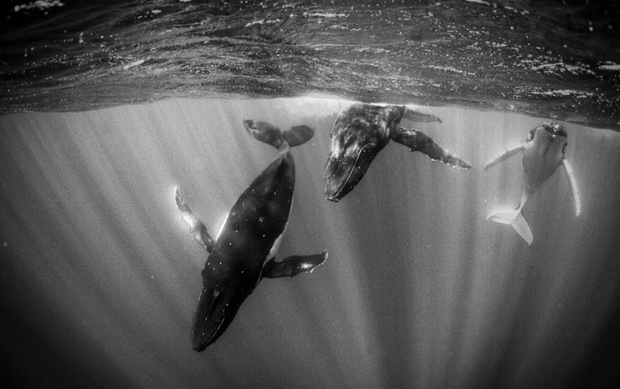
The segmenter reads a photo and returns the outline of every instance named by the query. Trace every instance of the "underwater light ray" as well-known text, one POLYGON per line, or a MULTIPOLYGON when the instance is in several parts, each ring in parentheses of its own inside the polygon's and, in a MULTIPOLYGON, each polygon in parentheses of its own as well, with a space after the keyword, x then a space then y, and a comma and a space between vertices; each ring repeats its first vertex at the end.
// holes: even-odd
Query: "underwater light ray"
MULTIPOLYGON (((37 244, 39 254, 27 255, 30 277, 37 279, 38 290, 45 291, 39 303, 51 308, 59 315, 56 319, 48 318, 53 321, 45 324, 45 328, 62 324, 74 331, 73 335, 82 340, 82 344, 102 347, 95 359, 108 360, 108 365, 116 360, 115 353, 105 351, 116 347, 108 342, 104 344, 96 342, 97 331, 93 332, 93 327, 86 326, 75 328, 76 316, 80 318, 77 322, 84 323, 88 322, 96 323, 95 327, 106 332, 119 333, 126 333, 127 328, 121 325, 124 321, 117 315, 106 297, 99 292, 105 288, 90 271, 100 272, 80 264, 79 259, 90 258, 91 246, 87 243, 93 230, 80 228, 86 221, 92 223, 92 219, 80 214, 80 210, 90 210, 90 205, 73 180, 78 176, 67 163, 64 153, 57 150, 47 153, 48 145, 58 145, 57 142, 42 141, 37 143, 34 139, 43 134, 33 132, 25 142, 33 152, 23 155, 24 159, 32 158, 37 162, 27 161, 21 179, 26 183, 35 182, 48 184, 31 187, 30 191, 36 192, 45 188, 44 193, 37 201, 53 212, 48 215, 40 215, 45 222, 36 222, 25 213, 23 215, 27 220, 24 225, 48 235, 49 239, 44 239, 39 243, 51 243, 47 247, 37 244), (46 178, 42 180, 33 180, 37 172, 43 172, 46 178), (111 325, 115 330, 103 330, 111 325), (75 190, 67 191, 67 187, 75 190)), ((44 330, 39 328, 52 343, 62 342, 67 333, 44 330)), ((37 232, 33 231, 22 236, 37 236, 37 232)), ((105 234, 97 236, 105 238, 105 234)), ((34 328, 40 327, 33 323, 34 328)))
MULTIPOLYGON (((119 233, 124 230, 133 231, 133 226, 121 222, 121 228, 118 228, 119 223, 110 221, 110 208, 106 208, 104 203, 97 201, 98 196, 90 197, 86 193, 75 192, 85 188, 89 188, 94 185, 105 188, 108 184, 103 184, 99 179, 95 178, 96 184, 85 186, 78 182, 71 182, 75 177, 99 177, 110 169, 104 169, 103 173, 91 170, 89 174, 84 175, 80 170, 68 173, 67 166, 77 166, 75 161, 68 163, 66 159, 62 164, 58 165, 56 169, 49 169, 55 174, 49 181, 50 185, 40 187, 54 188, 59 183, 59 189, 54 190, 58 195, 51 196, 50 199, 60 198, 62 204, 66 201, 73 205, 84 203, 82 209, 87 211, 88 218, 83 217, 83 212, 79 215, 68 207, 64 206, 59 215, 68 215, 72 223, 81 223, 88 222, 88 229, 81 228, 79 234, 69 233, 65 235, 77 237, 65 247, 81 247, 86 243, 88 248, 77 255, 68 255, 67 258, 84 259, 83 264, 91 263, 92 271, 83 271, 82 277, 89 274, 95 274, 87 284, 96 284, 95 290, 114 290, 113 294, 120 293, 133 287, 139 291, 147 289, 149 283, 148 276, 134 266, 133 270, 128 271, 121 271, 129 264, 133 263, 136 259, 141 257, 140 250, 135 248, 137 241, 124 239, 125 234, 119 233), (103 277, 109 273, 107 267, 114 263, 120 266, 113 270, 121 270, 117 276, 103 277), (75 194, 75 199, 67 198, 65 194, 64 188, 75 188, 70 194, 75 194), (87 253, 90 248, 104 251, 99 254, 87 253), (120 282, 110 289, 107 284, 115 279, 120 282), (136 281, 141 278, 147 281, 140 287, 136 281), (107 236, 107 231, 117 231, 118 235, 107 236), (113 223, 102 228, 100 221, 113 223), (85 258, 99 258, 94 262, 90 261, 85 258), (96 243, 89 244, 94 239, 98 239, 96 243), (75 200, 84 198, 86 202, 82 201, 75 200), (100 265, 102 270, 96 270, 100 265), (118 227, 112 227, 115 223, 118 227), (129 284, 130 286, 122 287, 129 284)), ((161 306, 154 304, 143 305, 142 301, 147 299, 144 294, 134 292, 131 300, 137 305, 138 309, 134 310, 132 314, 145 315, 153 317, 163 316, 156 312, 161 306)), ((117 200, 115 204, 136 204, 131 201, 118 201, 117 191, 110 191, 108 196, 117 200)), ((125 315, 129 311, 117 312, 115 308, 108 306, 108 308, 100 307, 98 311, 115 312, 120 315, 125 315)), ((134 332, 134 335, 117 336, 116 339, 134 339, 130 343, 139 344, 134 332)), ((88 149, 86 142, 74 142, 74 148, 88 149)), ((138 240, 144 235, 140 232, 128 232, 126 236, 135 236, 138 240)), ((140 220, 139 216, 126 219, 115 215, 115 221, 127 220, 140 220)), ((131 322, 117 315, 113 316, 118 323, 131 322)), ((76 290, 75 296, 87 296, 79 290, 91 290, 83 288, 76 290)), ((102 295, 98 297, 109 304, 110 296, 102 295)), ((131 215, 122 206, 118 209, 127 216, 131 215)), ((93 152, 85 153, 91 157, 98 151, 92 150, 93 152)), ((64 152, 54 152, 54 154, 64 156, 64 152)), ((49 162, 41 163, 41 166, 50 166, 49 162)), ((126 307, 127 303, 119 305, 121 308, 126 307)), ((58 264, 53 264, 54 268, 59 268, 58 264)), ((147 239, 146 241, 152 242, 155 240, 147 239)), ((157 353, 150 352, 149 354, 157 355, 157 353)), ((178 315, 172 315, 179 320, 178 315)), ((69 273, 62 270, 62 274, 69 273)), ((180 328, 180 324, 173 327, 180 328)), ((181 282, 174 285, 183 285, 181 282)), ((49 144, 57 144, 54 141, 49 144)), ((49 157, 52 161, 56 159, 49 157)), ((170 279, 167 277, 159 279, 170 279)), ((101 166, 108 166, 106 163, 101 166)), ((130 207, 129 210, 135 209, 130 207)))
MULTIPOLYGON (((352 382, 351 387, 360 382, 374 382, 375 378, 371 375, 376 364, 365 362, 379 352, 371 346, 365 346, 374 339, 372 333, 359 341, 356 336, 360 331, 348 331, 354 326, 359 326, 360 315, 348 315, 347 311, 356 310, 340 292, 352 293, 343 278, 355 276, 352 271, 345 274, 337 274, 332 266, 339 266, 333 263, 343 261, 346 266, 355 267, 357 263, 356 250, 350 251, 342 244, 346 236, 350 236, 351 230, 337 225, 327 229, 327 222, 319 228, 311 221, 321 218, 342 220, 330 210, 324 211, 322 206, 324 201, 322 178, 323 158, 316 158, 316 154, 327 137, 319 132, 308 147, 293 150, 296 159, 297 179, 293 211, 281 250, 307 252, 319 249, 328 249, 329 256, 325 263, 297 282, 303 283, 305 292, 293 285, 295 300, 290 303, 297 306, 298 315, 294 315, 288 320, 299 322, 301 317, 299 331, 290 333, 286 340, 294 343, 289 346, 295 349, 294 356, 299 352, 301 364, 297 373, 298 379, 311 373, 303 371, 310 366, 322 372, 319 377, 310 378, 314 385, 325 387, 339 386, 344 382, 352 382), (349 358, 340 359, 341 350, 346 348, 349 358)), ((306 121, 310 125, 318 129, 311 121, 306 121)))
MULTIPOLYGON (((446 357, 444 361, 444 370, 454 372, 453 374, 444 376, 438 386, 458 386, 458 383, 467 382, 463 375, 464 371, 463 366, 471 361, 468 356, 471 354, 468 331, 471 327, 472 316, 476 314, 476 307, 479 302, 473 301, 475 297, 475 263, 484 241, 478 238, 481 230, 479 221, 469 212, 473 204, 471 193, 463 193, 462 201, 452 209, 460 209, 454 215, 461 215, 458 220, 453 222, 454 229, 447 228, 447 239, 453 242, 442 246, 441 257, 455 262, 447 266, 451 273, 452 283, 449 300, 446 308, 444 320, 449 322, 449 334, 446 340, 446 357)), ((469 188, 479 186, 475 182, 465 187, 469 188)))
MULTIPOLYGON (((458 196, 450 196, 438 202, 452 211, 450 223, 446 223, 446 216, 438 219, 438 229, 445 232, 448 245, 436 247, 441 253, 440 258, 453 257, 446 264, 443 271, 449 271, 454 281, 445 283, 451 292, 444 313, 444 319, 450 322, 448 345, 445 353, 444 370, 454 373, 442 376, 437 385, 441 387, 465 385, 475 387, 477 379, 476 375, 478 360, 488 359, 488 355, 481 349, 483 335, 490 331, 489 318, 494 302, 492 296, 497 294, 491 271, 500 269, 503 263, 492 255, 492 249, 497 241, 494 237, 487 236, 487 226, 479 216, 484 213, 488 199, 498 187, 487 183, 484 176, 479 174, 487 148, 478 139, 491 139, 501 133, 487 129, 495 129, 498 125, 488 113, 480 112, 474 117, 467 118, 464 110, 456 109, 456 113, 449 115, 442 127, 450 128, 450 141, 465 152, 457 151, 466 157, 473 165, 472 170, 461 174, 455 174, 451 171, 441 175, 444 191, 452 191, 457 188, 458 196)), ((485 362, 479 362, 482 370, 485 362)))
MULTIPOLYGON (((329 348, 330 378, 334 383, 345 382, 347 387, 371 386, 382 387, 382 365, 381 356, 384 352, 377 336, 377 326, 370 304, 372 300, 368 295, 375 288, 369 283, 373 280, 364 270, 364 264, 359 262, 365 257, 363 250, 368 244, 357 240, 356 231, 363 229, 363 225, 348 213, 352 211, 345 203, 337 204, 328 203, 324 198, 322 176, 324 159, 316 157, 317 150, 327 150, 329 143, 328 132, 318 129, 312 148, 295 150, 298 169, 293 223, 305 225, 304 220, 321 220, 320 234, 322 244, 329 252, 329 257, 325 264, 315 270, 311 276, 315 277, 321 272, 321 278, 328 282, 323 285, 314 285, 314 278, 308 281, 319 293, 315 299, 316 324, 325 340, 321 343, 329 348)), ((294 241, 302 236, 294 236, 289 234, 289 240, 294 241)), ((360 214, 362 220, 368 220, 368 215, 360 214)))
MULTIPOLYGON (((488 331, 484 326, 488 302, 484 287, 488 283, 484 276, 489 263, 488 238, 484 237, 485 229, 484 221, 476 216, 484 211, 486 198, 477 194, 491 191, 479 175, 472 172, 464 174, 456 174, 448 172, 450 176, 444 183, 449 191, 458 187, 459 197, 451 203, 449 208, 454 210, 453 229, 448 225, 443 226, 450 234, 456 246, 452 251, 444 245, 442 257, 452 255, 457 287, 453 289, 451 306, 453 311, 448 350, 445 369, 454 373, 446 376, 439 386, 454 387, 462 385, 474 386, 475 378, 471 374, 474 361, 481 356, 476 347, 482 334, 488 331)), ((476 139, 492 135, 484 132, 485 117, 477 117, 473 120, 465 120, 462 115, 458 114, 443 125, 454 130, 451 137, 452 141, 462 149, 467 151, 473 156, 469 157, 474 169, 479 169, 484 149, 476 139)))
MULTIPOLYGON (((153 347, 163 347, 165 343, 169 345, 178 344, 178 339, 190 339, 186 324, 189 320, 195 297, 193 292, 196 288, 191 288, 192 284, 174 279, 175 269, 181 269, 190 268, 192 263, 188 258, 180 257, 169 248, 176 246, 169 238, 161 239, 144 238, 151 235, 148 228, 144 229, 144 223, 163 225, 174 225, 170 219, 155 220, 151 218, 147 223, 146 219, 130 217, 129 219, 139 223, 131 223, 129 227, 133 230, 128 235, 134 238, 130 245, 137 247, 133 250, 135 254, 130 257, 142 264, 142 270, 152 268, 151 277, 153 286, 151 296, 143 299, 155 298, 157 302, 156 307, 165 301, 176 298, 182 301, 181 305, 174 303, 173 307, 186 307, 178 315, 180 308, 172 309, 168 315, 163 315, 139 309, 137 314, 148 317, 168 317, 173 323, 165 326, 174 330, 166 330, 165 334, 157 335, 158 341, 153 343, 153 347), (144 251, 137 248, 145 243, 150 244, 145 249, 143 254, 138 254, 136 250, 144 251), (171 289, 163 286, 167 284, 171 284, 171 289)), ((119 204, 127 204, 124 211, 127 215, 127 207, 132 208, 142 202, 149 205, 153 209, 165 209, 167 204, 171 200, 159 186, 166 180, 141 182, 128 182, 129 187, 143 186, 151 183, 151 188, 134 190, 133 192, 155 193, 154 198, 150 196, 142 199, 133 197, 123 199, 119 204)), ((145 170, 152 166, 159 166, 165 164, 160 158, 161 152, 154 142, 141 142, 130 137, 124 143, 142 146, 133 149, 132 155, 137 158, 150 153, 151 161, 143 166, 139 161, 131 166, 137 166, 127 172, 131 176, 148 174, 145 170)), ((162 330, 160 320, 151 320, 145 335, 153 336, 162 330)), ((181 371, 188 371, 188 367, 183 364, 173 364, 171 368, 181 371)), ((141 138, 148 135, 136 131, 134 136, 141 138)), ((143 215, 152 215, 151 211, 143 208, 143 215)), ((140 123, 128 123, 138 127, 140 123)), ((169 231, 165 227, 162 231, 169 231)), ((158 227, 155 231, 160 231, 158 227)))
POLYGON ((369 290, 362 288, 364 276, 357 268, 355 261, 362 256, 351 239, 350 235, 345 238, 338 227, 330 227, 338 224, 335 218, 324 215, 322 219, 328 221, 330 234, 338 234, 333 236, 340 236, 342 240, 338 248, 334 249, 330 252, 333 273, 330 278, 334 279, 332 298, 321 296, 321 302, 330 309, 323 320, 326 331, 339 331, 330 337, 332 342, 331 354, 336 363, 335 369, 345 382, 349 382, 352 386, 373 383, 381 385, 376 381, 380 376, 376 369, 381 365, 377 361, 373 361, 373 357, 380 348, 377 343, 372 327, 373 323, 371 311, 368 305, 368 299, 364 299, 364 290, 369 290), (350 354, 357 356, 354 363, 344 354, 337 351, 342 348, 348 349, 350 354), (338 263, 333 258, 342 258, 338 263))
MULTIPOLYGON (((439 283, 434 294, 436 309, 437 330, 440 334, 434 347, 440 351, 433 362, 433 377, 427 378, 431 387, 443 387, 450 386, 450 381, 463 382, 458 367, 462 364, 471 297, 475 266, 473 254, 482 243, 478 238, 481 227, 481 221, 476 219, 471 209, 476 208, 478 198, 474 193, 479 186, 477 176, 471 171, 461 171, 453 169, 446 169, 440 164, 433 164, 428 168, 432 173, 430 181, 422 184, 432 193, 436 193, 431 198, 435 205, 432 231, 437 235, 432 244, 434 254, 438 263, 438 274, 439 283), (438 374, 439 371, 453 372, 449 374, 438 374)), ((477 121, 466 123, 448 118, 443 124, 435 125, 429 132, 444 144, 451 143, 450 150, 470 161, 475 169, 477 164, 477 154, 470 155, 477 147, 473 142, 480 133, 477 121)))
MULTIPOLYGON (((94 183, 90 187, 99 187, 98 193, 90 193, 92 201, 97 204, 90 209, 99 209, 97 220, 106 221, 111 227, 105 229, 125 232, 112 237, 121 252, 118 261, 120 267, 127 266, 132 269, 131 274, 141 280, 143 290, 158 294, 161 282, 168 282, 180 279, 175 266, 171 266, 167 272, 161 272, 166 262, 166 250, 158 243, 166 240, 159 237, 159 229, 152 227, 162 223, 153 218, 152 209, 163 208, 163 204, 155 207, 163 200, 160 188, 164 182, 148 177, 152 166, 163 165, 156 143, 156 136, 146 137, 138 123, 146 123, 138 116, 122 116, 120 128, 131 127, 136 131, 117 133, 103 131, 94 123, 87 123, 92 130, 71 133, 71 138, 76 145, 76 149, 81 150, 80 165, 94 183), (121 146, 114 147, 112 140, 121 141, 121 146), (106 202, 99 200, 101 196, 111 200, 106 202), (128 161, 122 165, 118 161, 128 161)), ((175 317, 181 318, 184 314, 178 308, 185 299, 190 296, 188 288, 181 282, 173 282, 180 287, 180 293, 160 294, 162 300, 175 317)), ((112 119, 103 117, 100 122, 109 123, 112 119)), ((167 174, 167 169, 159 169, 163 176, 167 174)))
MULTIPOLYGON (((275 282, 271 280, 264 280, 251 298, 251 302, 245 308, 238 319, 238 329, 243 349, 250 351, 249 364, 253 361, 263 361, 266 366, 253 368, 254 372, 248 375, 261 376, 260 386, 275 386, 294 387, 307 380, 309 368, 321 371, 322 375, 310 377, 315 386, 329 387, 339 382, 338 373, 333 371, 333 366, 322 341, 316 333, 316 327, 322 316, 315 316, 314 312, 322 313, 322 309, 314 310, 315 300, 306 298, 307 293, 320 293, 321 289, 311 288, 313 284, 299 275, 292 279, 275 282), (286 353, 277 352, 286 349, 286 353)), ((285 253, 289 252, 287 246, 298 251, 298 246, 284 241, 283 248, 285 253)), ((316 283, 317 277, 315 272, 307 278, 316 283)), ((237 343, 238 338, 231 341, 237 343)))
MULTIPOLYGON (((539 119, 443 107, 439 114, 456 145, 449 148, 470 158, 475 168, 461 174, 395 147, 385 152, 351 196, 334 205, 324 200, 321 179, 328 145, 329 119, 302 121, 318 132, 309 149, 294 151, 298 172, 291 226, 282 247, 285 252, 302 246, 330 250, 328 262, 290 288, 265 281, 244 312, 249 314, 206 354, 194 355, 188 337, 204 253, 181 224, 168 190, 175 184, 188 186, 205 223, 215 229, 218 212, 224 212, 261 167, 242 172, 242 183, 229 178, 227 153, 263 155, 253 142, 225 143, 235 130, 213 122, 220 132, 205 128, 204 147, 164 139, 182 130, 170 124, 177 117, 162 114, 135 131, 136 136, 119 134, 141 123, 115 119, 124 109, 68 114, 81 120, 61 119, 65 114, 0 117, 12 137, 3 139, 0 162, 10 173, 1 176, 2 244, 20 281, 1 291, 19 291, 19 298, 3 298, 2 304, 27 325, 2 328, 4 338, 18 337, 22 361, 33 360, 39 380, 66 382, 71 378, 50 369, 71 366, 84 387, 105 374, 134 387, 150 387, 160 383, 173 387, 277 385, 278 369, 287 368, 283 382, 301 387, 413 386, 428 387, 527 387, 546 382, 549 387, 586 387, 606 380, 617 361, 617 340, 618 263, 617 225, 620 220, 617 139, 603 131, 569 127, 568 157, 581 180, 582 214, 576 219, 568 181, 559 175, 526 207, 536 239, 530 249, 511 231, 483 221, 489 207, 501 202, 512 205, 518 198, 521 173, 518 161, 485 173, 480 164, 492 156, 494 146, 505 146, 503 131, 516 131, 517 140, 539 119), (40 128, 49 129, 24 152, 16 140, 21 129, 40 134, 40 128), (449 124, 453 109, 464 117, 457 127, 449 124), (45 367, 44 362, 52 356, 74 356, 45 367), (79 135, 86 128, 108 136, 79 135), (488 124, 481 135, 468 126, 488 124), (202 154, 194 158, 173 158, 186 152, 202 154), (45 331, 73 335, 70 341, 45 331), (142 142, 144 147, 124 146, 130 142, 142 142), (215 171, 204 167, 212 157, 215 171), (183 169, 186 162, 195 164, 192 169, 183 169), (141 173, 154 176, 140 181, 141 173), (253 325, 260 316, 260 328, 253 325)), ((229 101, 229 105, 191 102, 183 113, 190 122, 213 107, 238 112, 252 101, 229 101)), ((164 108, 165 103, 125 108, 142 112, 133 116, 137 122, 164 108)), ((11 370, 18 362, 6 360, 11 370)))
POLYGON ((405 181, 399 172, 400 168, 393 155, 388 154, 378 157, 375 164, 367 173, 366 181, 360 183, 358 190, 351 193, 339 203, 346 213, 344 217, 349 225, 355 226, 354 236, 350 238, 353 244, 358 247, 359 257, 354 258, 362 285, 371 291, 365 297, 372 320, 368 328, 373 331, 374 341, 378 348, 374 350, 374 362, 377 366, 373 373, 378 375, 376 380, 384 387, 409 385, 412 370, 410 364, 412 359, 411 352, 404 340, 411 338, 411 324, 407 319, 410 297, 407 279, 408 262, 415 258, 407 256, 407 249, 412 238, 407 231, 407 215, 404 207, 392 205, 398 203, 399 194, 392 189, 395 182, 397 188, 405 181), (371 205, 363 207, 362 203, 371 205))
MULTIPOLYGON (((400 150, 399 146, 393 145, 398 152, 395 158, 397 167, 392 168, 395 176, 392 180, 406 195, 407 201, 401 202, 402 210, 396 215, 403 220, 406 244, 401 260, 406 281, 403 285, 403 296, 407 296, 403 316, 406 336, 399 341, 399 353, 403 354, 403 361, 399 370, 406 370, 408 374, 399 375, 395 385, 429 387, 430 367, 432 351, 431 340, 433 336, 428 327, 431 316, 429 301, 433 299, 432 260, 428 260, 431 250, 432 232, 426 230, 424 220, 436 220, 432 210, 433 194, 426 185, 431 179, 431 175, 423 164, 429 162, 427 158, 405 150, 400 150)), ((391 381, 396 379, 391 371, 391 381)), ((378 164, 372 168, 383 166, 378 164)), ((396 164, 393 159, 390 164, 396 164)), ((394 193, 395 198, 401 198, 394 193)), ((384 191, 389 188, 382 187, 384 191)))

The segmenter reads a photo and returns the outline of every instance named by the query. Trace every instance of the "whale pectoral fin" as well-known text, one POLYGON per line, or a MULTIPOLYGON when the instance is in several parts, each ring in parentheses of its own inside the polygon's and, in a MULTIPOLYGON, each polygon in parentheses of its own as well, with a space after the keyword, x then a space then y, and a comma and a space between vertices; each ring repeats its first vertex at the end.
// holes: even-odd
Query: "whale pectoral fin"
POLYGON ((303 272, 312 272, 314 268, 324 263, 328 255, 327 251, 324 251, 318 254, 301 256, 291 256, 286 258, 281 261, 277 262, 272 258, 263 266, 262 277, 267 278, 292 277, 303 272))
POLYGON ((212 252, 215 242, 210 236, 204 224, 195 216, 186 203, 177 186, 175 189, 175 200, 178 208, 184 220, 189 226, 194 239, 204 247, 208 252, 212 252))
POLYGON ((488 162, 485 166, 484 170, 486 170, 491 167, 499 163, 516 154, 521 151, 522 151, 523 147, 523 144, 519 145, 507 150, 503 153, 499 155, 492 160, 488 162))
POLYGON ((396 142, 404 145, 410 148, 411 151, 419 151, 425 154, 433 160, 438 160, 454 167, 461 168, 471 168, 471 164, 449 153, 430 137, 418 130, 407 129, 399 126, 395 130, 391 132, 390 138, 396 142))
POLYGON ((570 185, 572 189, 575 203, 575 210, 576 216, 579 216, 581 211, 581 201, 576 179, 572 167, 566 159, 563 159, 563 164, 569 179, 570 185))
POLYGON ((437 121, 437 122, 441 123, 441 119, 433 115, 430 110, 422 107, 410 108, 405 106, 405 111, 403 115, 403 118, 413 121, 418 122, 433 122, 437 121))

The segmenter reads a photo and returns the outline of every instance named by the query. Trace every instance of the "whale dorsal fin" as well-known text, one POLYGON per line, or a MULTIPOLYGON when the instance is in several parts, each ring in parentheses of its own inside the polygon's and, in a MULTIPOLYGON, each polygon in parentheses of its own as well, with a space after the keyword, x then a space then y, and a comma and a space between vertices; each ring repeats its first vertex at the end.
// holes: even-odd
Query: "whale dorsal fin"
POLYGON ((451 154, 430 137, 420 131, 411 129, 408 129, 398 126, 390 132, 390 139, 396 142, 404 145, 410 148, 411 151, 419 151, 425 154, 433 160, 437 160, 457 168, 470 168, 471 164, 451 154))
POLYGON ((572 189, 575 203, 575 210, 576 216, 579 216, 581 211, 581 204, 580 193, 578 189, 577 183, 574 172, 572 167, 566 159, 563 159, 563 164, 569 179, 570 185, 572 189))
POLYGON ((301 256, 291 256, 284 259, 282 261, 276 262, 273 258, 267 261, 264 266, 262 272, 262 277, 265 278, 292 277, 303 272, 311 272, 316 267, 324 263, 328 255, 327 251, 322 252, 317 254, 301 256))
POLYGON ((188 225, 195 240, 209 252, 213 250, 215 243, 209 234, 206 227, 193 213, 182 196, 178 187, 175 187, 175 200, 178 208, 184 220, 188 225))
POLYGON ((524 144, 519 145, 507 150, 503 153, 499 155, 492 160, 488 162, 485 166, 484 170, 486 170, 491 167, 499 163, 516 154, 521 151, 522 151, 524 144))

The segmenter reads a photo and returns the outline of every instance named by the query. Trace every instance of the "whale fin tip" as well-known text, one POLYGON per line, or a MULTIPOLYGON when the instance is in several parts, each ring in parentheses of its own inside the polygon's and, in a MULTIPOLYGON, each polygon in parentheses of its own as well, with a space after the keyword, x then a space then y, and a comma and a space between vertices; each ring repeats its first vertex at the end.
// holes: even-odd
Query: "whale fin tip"
POLYGON ((282 261, 276 262, 273 258, 268 261, 263 268, 262 277, 267 278, 292 277, 303 272, 311 272, 318 266, 322 265, 326 260, 328 256, 328 252, 326 250, 320 253, 309 255, 303 255, 291 256, 284 259, 282 261))

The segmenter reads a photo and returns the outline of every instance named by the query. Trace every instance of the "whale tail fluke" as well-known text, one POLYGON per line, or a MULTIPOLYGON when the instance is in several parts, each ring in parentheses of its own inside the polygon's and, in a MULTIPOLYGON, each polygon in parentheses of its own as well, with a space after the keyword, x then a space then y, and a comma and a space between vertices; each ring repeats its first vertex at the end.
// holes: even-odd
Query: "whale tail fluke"
POLYGON ((311 139, 314 135, 314 130, 310 127, 303 125, 298 125, 300 126, 295 126, 288 130, 282 132, 282 137, 286 140, 290 147, 298 146, 305 143, 311 139))
POLYGON ((520 208, 515 210, 499 210, 493 212, 487 216, 486 220, 490 220, 499 223, 504 224, 511 225, 518 234, 531 246, 533 239, 533 235, 528 224, 523 215, 520 208))
POLYGON ((313 137, 314 133, 313 129, 305 125, 295 126, 288 130, 282 131, 277 127, 267 122, 251 120, 243 120, 244 127, 249 134, 256 139, 267 144, 271 145, 277 149, 279 149, 285 141, 291 148, 305 143, 313 137))

